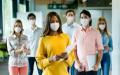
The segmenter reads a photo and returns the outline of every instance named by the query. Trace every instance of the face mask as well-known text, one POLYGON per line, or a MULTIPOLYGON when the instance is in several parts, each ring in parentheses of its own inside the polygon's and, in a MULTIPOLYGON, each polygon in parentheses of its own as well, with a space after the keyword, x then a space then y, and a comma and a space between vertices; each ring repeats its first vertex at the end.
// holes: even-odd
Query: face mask
POLYGON ((104 30, 105 29, 105 25, 104 24, 100 24, 102 25, 99 25, 100 30, 104 30))
POLYGON ((36 24, 35 23, 35 20, 29 20, 29 24, 32 25, 36 24))
POLYGON ((82 25, 83 26, 85 27, 89 25, 90 20, 88 19, 81 19, 80 22, 82 25))
POLYGON ((67 23, 69 24, 73 22, 74 21, 74 17, 70 16, 71 17, 67 17, 67 23))
POLYGON ((59 27, 59 23, 52 23, 51 22, 50 27, 52 31, 57 31, 59 27))
POLYGON ((21 32, 21 28, 19 27, 15 27, 15 31, 16 33, 20 33, 21 32))

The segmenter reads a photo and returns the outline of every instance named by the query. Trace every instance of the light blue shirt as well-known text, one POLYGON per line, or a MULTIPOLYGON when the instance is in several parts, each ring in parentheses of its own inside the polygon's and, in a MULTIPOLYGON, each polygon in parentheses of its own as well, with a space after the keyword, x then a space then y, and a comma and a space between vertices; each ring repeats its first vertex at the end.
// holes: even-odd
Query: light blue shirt
POLYGON ((38 45, 39 40, 42 35, 42 29, 38 27, 36 27, 33 31, 31 28, 25 31, 25 33, 28 37, 28 42, 30 51, 30 55, 27 56, 31 57, 35 57, 36 53, 36 52, 38 45))
MULTIPOLYGON (((113 49, 112 37, 109 35, 108 37, 106 33, 102 33, 102 40, 103 46, 108 46, 109 48, 110 53, 113 49)), ((104 53, 108 52, 108 51, 104 49, 103 52, 104 53)))
POLYGON ((68 34, 72 42, 72 37, 75 31, 79 26, 79 24, 72 22, 74 23, 68 24, 66 23, 62 25, 62 31, 67 34, 68 34))

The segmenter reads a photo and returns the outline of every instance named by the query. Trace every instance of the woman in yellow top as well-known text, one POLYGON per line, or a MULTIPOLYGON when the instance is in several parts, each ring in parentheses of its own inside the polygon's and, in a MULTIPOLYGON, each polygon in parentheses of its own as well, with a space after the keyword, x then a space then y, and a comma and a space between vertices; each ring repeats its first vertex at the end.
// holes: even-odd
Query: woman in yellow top
POLYGON ((39 68, 43 70, 43 71, 42 75, 69 75, 68 72, 68 66, 71 66, 74 61, 74 51, 72 51, 68 54, 65 52, 66 48, 70 43, 70 40, 67 34, 64 34, 62 31, 61 24, 62 26, 61 21, 59 15, 55 12, 50 12, 49 14, 48 12, 47 18, 46 22, 47 20, 45 31, 43 33, 44 36, 40 38, 38 49, 36 55, 37 64, 39 68))

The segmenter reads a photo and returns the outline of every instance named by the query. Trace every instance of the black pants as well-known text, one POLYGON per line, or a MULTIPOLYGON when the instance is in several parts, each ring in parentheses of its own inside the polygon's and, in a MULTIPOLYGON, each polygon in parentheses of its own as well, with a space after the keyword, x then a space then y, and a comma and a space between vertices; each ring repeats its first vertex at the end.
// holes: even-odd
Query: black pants
POLYGON ((79 71, 75 69, 75 74, 73 75, 97 75, 97 71, 86 71, 88 72, 83 71, 79 72, 79 71))
MULTIPOLYGON (((28 57, 29 64, 28 67, 29 65, 28 71, 28 75, 33 75, 34 66, 34 62, 36 62, 37 64, 35 57, 28 57)), ((42 75, 42 70, 38 68, 38 67, 37 65, 38 74, 41 75, 42 75)))

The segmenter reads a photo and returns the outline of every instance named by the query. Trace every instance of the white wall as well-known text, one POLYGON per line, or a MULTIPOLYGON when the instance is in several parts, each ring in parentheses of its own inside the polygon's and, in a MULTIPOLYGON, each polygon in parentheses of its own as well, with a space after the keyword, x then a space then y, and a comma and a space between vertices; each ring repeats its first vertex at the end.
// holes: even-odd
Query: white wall
POLYGON ((2 8, 3 14, 3 38, 7 38, 10 33, 10 31, 12 20, 12 15, 13 17, 12 12, 13 14, 12 9, 12 0, 2 0, 2 4, 3 10, 2 8))
POLYGON ((112 7, 113 5, 112 10, 112 30, 113 44, 113 48, 114 46, 113 50, 112 59, 113 57, 112 66, 113 69, 112 70, 112 75, 120 75, 120 3, 119 5, 120 1, 120 0, 113 0, 112 7))

